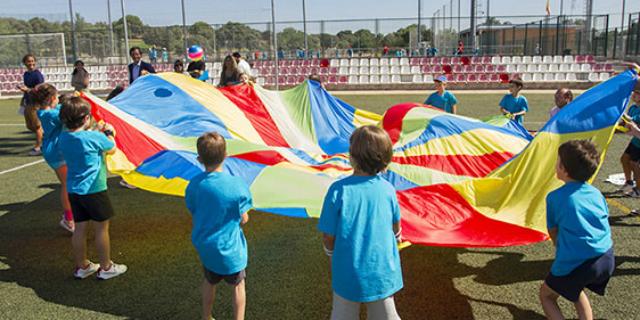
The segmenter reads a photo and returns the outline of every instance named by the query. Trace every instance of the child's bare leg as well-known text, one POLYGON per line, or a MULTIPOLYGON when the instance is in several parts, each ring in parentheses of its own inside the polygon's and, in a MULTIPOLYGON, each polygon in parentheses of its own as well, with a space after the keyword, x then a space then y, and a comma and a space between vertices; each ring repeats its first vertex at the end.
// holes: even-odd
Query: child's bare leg
POLYGON ((593 319, 592 308, 591 308, 589 300, 584 291, 583 290, 580 294, 578 301, 575 302, 574 305, 576 309, 578 316, 579 320, 591 320, 593 319))
POLYGON ((634 161, 630 161, 629 164, 629 166, 633 174, 637 189, 638 188, 640 188, 640 163, 634 161))
POLYGON ((71 206, 69 200, 67 190, 66 175, 67 177, 67 167, 68 166, 64 165, 55 170, 57 177, 61 184, 61 191, 60 198, 63 209, 63 210, 68 211, 66 210, 71 210, 71 206))
POLYGON ((79 268, 83 268, 87 265, 86 250, 86 235, 88 227, 88 222, 85 221, 77 223, 75 227, 75 231, 72 236, 72 244, 74 256, 75 266, 79 268))
POLYGON ((631 174, 632 170, 631 165, 631 160, 629 154, 625 153, 623 153, 623 154, 620 159, 620 160, 625 178, 626 181, 631 181, 632 179, 631 174))
POLYGON ((557 300, 559 296, 556 292, 546 285, 544 282, 540 288, 539 296, 544 312, 548 319, 553 320, 560 320, 564 318, 560 309, 557 303, 557 300))
POLYGON ((209 283, 205 277, 202 284, 202 320, 211 320, 211 314, 214 301, 215 297, 216 286, 209 283))
POLYGON ((245 281, 244 279, 234 287, 234 292, 233 296, 234 302, 234 312, 235 320, 244 320, 245 316, 246 298, 245 285, 245 281))
POLYGON ((109 224, 109 220, 99 222, 95 222, 93 223, 95 230, 95 243, 97 251, 99 256, 100 261, 100 266, 103 270, 107 269, 111 266, 110 249, 109 224))
POLYGON ((35 148, 40 148, 42 144, 43 138, 43 130, 40 126, 36 131, 35 133, 36 135, 36 143, 35 148))

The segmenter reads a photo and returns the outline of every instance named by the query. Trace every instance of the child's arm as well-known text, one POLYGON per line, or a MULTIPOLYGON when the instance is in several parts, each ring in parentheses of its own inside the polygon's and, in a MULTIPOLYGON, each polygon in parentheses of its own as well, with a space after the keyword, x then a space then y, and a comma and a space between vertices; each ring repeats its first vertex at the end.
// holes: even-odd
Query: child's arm
POLYGON ((249 220, 249 216, 248 211, 243 214, 242 213, 241 220, 241 225, 245 225, 249 220))
POLYGON ((457 114, 457 104, 454 104, 452 107, 452 114, 457 114))
POLYGON ((392 228, 397 241, 400 242, 402 241, 401 234, 401 230, 400 223, 398 222, 396 223, 394 223, 392 228))
POLYGON ((322 238, 323 245, 325 252, 328 256, 331 256, 333 252, 335 243, 335 237, 331 235, 324 233, 323 234, 323 240, 322 238))
POLYGON ((104 133, 108 140, 109 139, 112 143, 113 141, 113 146, 111 149, 103 151, 106 152, 104 153, 110 155, 115 153, 117 148, 116 149, 115 138, 115 132, 113 126, 107 123, 104 123, 104 124, 100 130, 100 131, 104 133))
POLYGON ((548 229, 548 233, 555 247, 557 238, 558 231, 557 227, 553 227, 555 228, 548 229))

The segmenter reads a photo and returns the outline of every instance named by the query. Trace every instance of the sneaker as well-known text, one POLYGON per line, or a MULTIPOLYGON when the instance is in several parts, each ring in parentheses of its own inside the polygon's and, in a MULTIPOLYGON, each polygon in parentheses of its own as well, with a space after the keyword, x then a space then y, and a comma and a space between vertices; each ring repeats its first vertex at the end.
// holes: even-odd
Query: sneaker
POLYGON ((28 153, 29 156, 38 156, 42 155, 41 149, 39 148, 32 148, 28 153))
POLYGON ((75 225, 74 221, 69 221, 63 218, 65 217, 63 216, 60 221, 59 224, 61 227, 70 232, 73 233, 75 229, 75 225))
POLYGON ((626 182, 622 187, 618 189, 618 191, 623 193, 627 193, 631 192, 635 185, 633 182, 626 182))
POLYGON ((631 216, 636 216, 640 215, 640 209, 634 209, 630 211, 629 214, 631 216))
POLYGON ((74 272, 74 278, 79 279, 84 279, 95 273, 99 270, 99 264, 96 264, 90 261, 89 260, 89 264, 84 268, 76 268, 74 272))
POLYGON ((638 189, 639 188, 633 187, 631 191, 625 193, 626 196, 634 198, 640 198, 640 190, 638 189))
POLYGON ((137 189, 137 187, 128 183, 123 179, 121 181, 120 179, 119 185, 125 188, 132 189, 137 189))
POLYGON ((111 267, 107 270, 99 269, 97 273, 97 278, 101 280, 106 280, 111 278, 116 277, 126 272, 128 268, 127 267, 126 265, 122 264, 118 264, 111 262, 111 267))

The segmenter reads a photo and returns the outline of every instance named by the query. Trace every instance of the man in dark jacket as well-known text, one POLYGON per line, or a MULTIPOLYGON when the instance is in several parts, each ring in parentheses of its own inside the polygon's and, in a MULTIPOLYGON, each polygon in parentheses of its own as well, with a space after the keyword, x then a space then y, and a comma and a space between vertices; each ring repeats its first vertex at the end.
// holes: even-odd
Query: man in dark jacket
POLYGON ((156 72, 152 65, 141 60, 142 56, 140 47, 132 47, 130 50, 130 55, 133 61, 132 63, 128 65, 129 77, 129 84, 133 83, 138 77, 145 75, 149 73, 156 73, 156 72))

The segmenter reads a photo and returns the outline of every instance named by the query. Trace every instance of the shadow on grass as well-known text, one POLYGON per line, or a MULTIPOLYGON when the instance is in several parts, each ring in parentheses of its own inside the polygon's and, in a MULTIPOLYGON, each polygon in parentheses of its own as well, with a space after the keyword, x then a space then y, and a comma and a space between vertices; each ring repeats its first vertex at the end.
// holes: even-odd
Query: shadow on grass
MULTIPOLYGON (((44 185, 40 187, 56 189, 29 203, 6 204, 1 209, 9 212, 0 217, 0 256, 9 269, 0 270, 0 282, 16 282, 19 286, 32 289, 38 297, 49 303, 73 307, 56 316, 62 318, 77 318, 83 309, 135 319, 194 319, 199 318, 201 267, 190 241, 190 217, 186 211, 182 198, 153 194, 140 190, 130 190, 117 187, 118 178, 109 179, 109 194, 116 210, 111 226, 112 256, 114 261, 127 264, 130 270, 123 276, 107 281, 98 281, 93 277, 83 280, 72 279, 73 263, 69 234, 56 225, 60 216, 57 185, 44 185)), ((296 219, 261 213, 252 213, 250 221, 244 229, 248 240, 249 258, 247 285, 247 319, 327 319, 331 308, 331 294, 328 259, 323 255, 315 219, 296 219)), ((398 310, 403 319, 467 319, 475 317, 469 301, 477 301, 507 308, 515 318, 537 319, 541 316, 533 311, 494 301, 474 300, 461 293, 454 285, 454 278, 472 276, 476 282, 490 286, 498 286, 543 279, 550 265, 550 261, 522 261, 525 255, 518 253, 471 251, 464 249, 413 246, 401 252, 405 286, 396 296, 398 310), (481 268, 471 267, 459 261, 458 256, 464 253, 500 255, 481 268)), ((231 293, 229 286, 220 285, 213 314, 217 319, 232 318, 231 293)), ((50 316, 36 308, 23 311, 30 317, 45 318, 50 316)), ((93 241, 89 241, 89 258, 96 260, 93 241)), ((638 269, 625 269, 622 274, 639 274, 638 269)), ((489 290, 510 290, 490 287, 489 290)))

